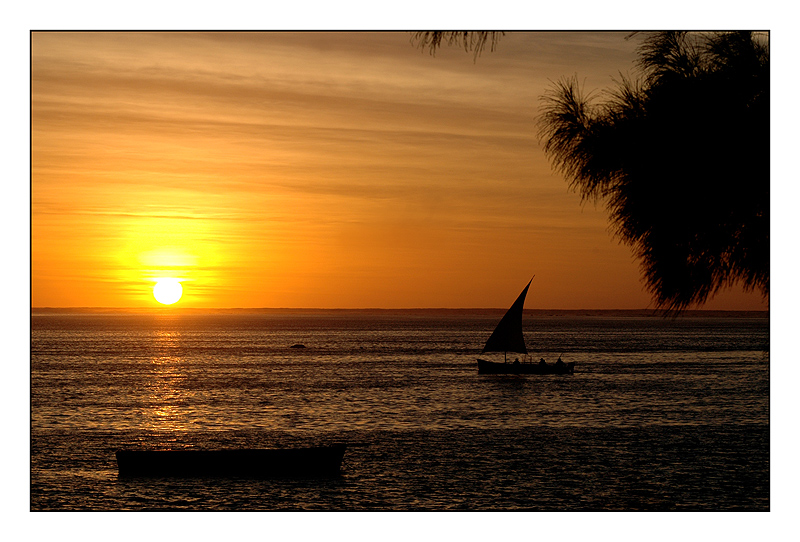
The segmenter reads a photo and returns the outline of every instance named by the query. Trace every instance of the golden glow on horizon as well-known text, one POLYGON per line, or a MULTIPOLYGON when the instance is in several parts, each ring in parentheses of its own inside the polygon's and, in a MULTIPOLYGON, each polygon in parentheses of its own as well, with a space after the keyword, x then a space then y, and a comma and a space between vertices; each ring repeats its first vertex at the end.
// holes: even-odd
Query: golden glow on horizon
POLYGON ((181 299, 183 292, 182 284, 176 278, 158 278, 153 290, 153 296, 158 302, 164 305, 172 305, 181 299))

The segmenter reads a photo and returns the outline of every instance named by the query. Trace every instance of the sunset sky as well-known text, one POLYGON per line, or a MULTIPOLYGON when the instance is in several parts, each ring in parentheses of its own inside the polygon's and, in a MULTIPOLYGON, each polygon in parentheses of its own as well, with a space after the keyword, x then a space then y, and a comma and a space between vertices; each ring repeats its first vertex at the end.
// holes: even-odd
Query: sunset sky
MULTIPOLYGON (((182 307, 413 308, 507 307, 535 274, 525 307, 545 309, 633 309, 653 307, 630 248, 614 239, 602 204, 584 203, 551 168, 536 134, 541 95, 560 77, 577 75, 587 90, 610 88, 621 73, 633 75, 639 37, 625 40, 626 33, 506 33, 496 48, 477 59, 457 47, 440 49, 434 57, 410 43, 410 33, 32 33, 31 37, 31 302, 33 307, 157 307, 152 290, 157 278, 177 278, 183 287, 182 307)), ((732 289, 703 307, 710 309, 767 309, 761 295, 732 289)))

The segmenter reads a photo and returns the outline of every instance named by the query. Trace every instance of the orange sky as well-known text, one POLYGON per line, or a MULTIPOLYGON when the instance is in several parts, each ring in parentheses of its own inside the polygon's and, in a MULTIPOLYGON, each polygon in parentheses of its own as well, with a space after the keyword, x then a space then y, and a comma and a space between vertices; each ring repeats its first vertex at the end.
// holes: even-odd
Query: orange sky
MULTIPOLYGON (((326 308, 507 307, 534 273, 526 307, 549 309, 616 309, 653 307, 630 249, 612 238, 604 208, 585 204, 550 167, 538 141, 536 125, 540 95, 560 76, 577 74, 589 89, 609 88, 620 73, 632 72, 638 39, 624 40, 625 33, 510 33, 477 60, 458 48, 440 50, 434 57, 413 47, 407 33, 33 33, 31 40, 31 198, 31 295, 33 307, 156 307, 152 292, 155 277, 180 278, 184 291, 181 307, 309 307, 326 308)), ((703 307, 711 309, 767 309, 760 295, 731 290, 703 307)))

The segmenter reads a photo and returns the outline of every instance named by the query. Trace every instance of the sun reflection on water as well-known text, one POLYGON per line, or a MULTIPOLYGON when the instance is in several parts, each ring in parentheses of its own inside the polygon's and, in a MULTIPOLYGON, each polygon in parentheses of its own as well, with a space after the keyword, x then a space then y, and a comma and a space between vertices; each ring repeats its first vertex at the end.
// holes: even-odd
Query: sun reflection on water
POLYGON ((175 432, 188 430, 191 420, 193 392, 186 386, 188 378, 187 361, 181 354, 182 338, 180 331, 157 330, 153 338, 153 355, 150 360, 151 370, 146 386, 148 391, 145 403, 145 424, 150 430, 164 432, 175 432))

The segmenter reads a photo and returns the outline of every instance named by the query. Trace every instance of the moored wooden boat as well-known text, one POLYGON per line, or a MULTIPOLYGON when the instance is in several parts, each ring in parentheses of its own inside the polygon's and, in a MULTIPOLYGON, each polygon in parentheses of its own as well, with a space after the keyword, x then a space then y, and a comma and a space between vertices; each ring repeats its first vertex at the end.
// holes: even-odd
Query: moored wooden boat
POLYGON ((326 446, 299 448, 269 449, 221 449, 215 450, 193 449, 176 449, 158 450, 154 449, 118 450, 116 456, 120 477, 237 477, 260 478, 301 477, 332 476, 339 473, 346 448, 346 443, 326 446))

